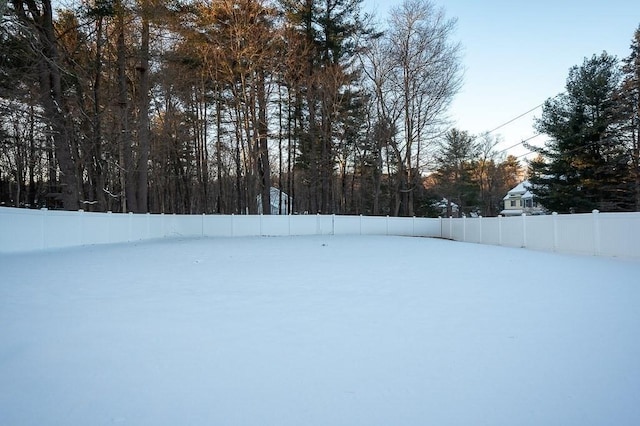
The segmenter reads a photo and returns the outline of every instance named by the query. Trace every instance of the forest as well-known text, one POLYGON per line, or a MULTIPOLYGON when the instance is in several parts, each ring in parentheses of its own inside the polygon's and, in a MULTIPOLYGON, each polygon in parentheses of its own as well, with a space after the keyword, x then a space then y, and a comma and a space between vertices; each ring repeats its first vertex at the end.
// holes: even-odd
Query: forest
MULTIPOLYGON (((270 214, 272 204, 283 206, 287 214, 323 213, 404 216, 451 215, 454 202, 460 214, 498 215, 504 194, 521 180, 527 168, 517 158, 495 150, 499 138, 490 134, 472 135, 447 121, 447 109, 463 83, 461 47, 455 38, 456 20, 430 0, 406 0, 391 10, 383 23, 362 12, 361 0, 94 0, 87 2, 36 0, 1 1, 0 58, 0 205, 33 208, 146 213, 270 214)), ((616 85, 606 95, 619 100, 605 106, 617 136, 608 131, 594 137, 617 143, 616 165, 624 161, 624 183, 625 202, 608 204, 600 198, 591 203, 612 210, 638 210, 640 195, 633 201, 634 188, 640 188, 638 173, 638 61, 633 49, 616 85), (626 107, 612 117, 610 105, 621 106, 623 97, 626 107)), ((542 180, 549 175, 539 167, 550 164, 556 146, 540 151, 535 172, 542 180)), ((539 122, 539 131, 551 134, 552 129, 539 122)), ((541 194, 551 185, 538 179, 541 194)), ((555 107, 550 99, 544 111, 555 107)))

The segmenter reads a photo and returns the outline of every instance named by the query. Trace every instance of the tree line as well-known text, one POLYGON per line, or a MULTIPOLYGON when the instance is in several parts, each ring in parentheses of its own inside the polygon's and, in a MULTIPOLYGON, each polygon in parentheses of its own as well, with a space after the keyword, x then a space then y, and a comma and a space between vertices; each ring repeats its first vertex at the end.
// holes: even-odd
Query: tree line
POLYGON ((101 0, 53 5, 50 0, 9 0, 0 11, 0 201, 2 205, 124 212, 203 213, 269 213, 271 203, 285 205, 289 213, 328 213, 406 216, 448 214, 454 202, 461 212, 476 211, 487 216, 499 213, 504 193, 522 177, 523 168, 517 158, 501 156, 495 149, 498 139, 489 135, 474 136, 451 127, 445 112, 462 83, 460 48, 454 36, 456 21, 429 0, 406 0, 391 11, 383 24, 361 11, 361 0, 101 0), (274 187, 290 196, 293 202, 286 204, 274 187))
POLYGON ((621 61, 605 52, 585 59, 583 63, 570 69, 565 92, 545 102, 542 115, 536 124, 537 130, 550 136, 550 141, 542 147, 531 147, 539 156, 530 163, 529 172, 532 189, 536 197, 546 208, 560 213, 600 211, 640 211, 640 26, 635 32, 632 41, 630 55, 621 61))

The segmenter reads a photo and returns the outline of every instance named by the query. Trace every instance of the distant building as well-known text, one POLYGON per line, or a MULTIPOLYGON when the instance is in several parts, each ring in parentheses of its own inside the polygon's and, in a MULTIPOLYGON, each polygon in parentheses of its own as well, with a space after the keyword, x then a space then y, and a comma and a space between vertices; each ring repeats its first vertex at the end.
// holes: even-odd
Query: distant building
POLYGON ((504 203, 504 209, 499 214, 506 216, 516 216, 524 214, 531 215, 538 215, 546 213, 545 209, 536 202, 533 194, 530 190, 530 186, 529 182, 525 180, 509 191, 503 199, 504 203))
POLYGON ((438 202, 432 203, 432 207, 437 210, 439 215, 443 217, 450 217, 448 216, 459 217, 459 207, 456 203, 450 202, 447 198, 442 198, 442 200, 438 202))
MULTIPOLYGON (((286 215, 290 211, 289 207, 294 200, 289 195, 282 191, 277 188, 271 187, 270 192, 271 215, 286 215)), ((261 196, 257 196, 257 204, 258 212, 261 213, 262 211, 262 200, 261 196)))

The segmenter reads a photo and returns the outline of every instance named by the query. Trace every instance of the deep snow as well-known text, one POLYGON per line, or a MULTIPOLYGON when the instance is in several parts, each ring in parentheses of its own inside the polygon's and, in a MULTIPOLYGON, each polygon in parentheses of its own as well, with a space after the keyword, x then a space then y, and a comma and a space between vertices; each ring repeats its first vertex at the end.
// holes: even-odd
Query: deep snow
POLYGON ((28 254, 0 255, 0 425, 447 425, 640 425, 640 261, 574 256, 422 238, 418 237, 300 237, 172 240, 126 245, 96 246, 28 254))

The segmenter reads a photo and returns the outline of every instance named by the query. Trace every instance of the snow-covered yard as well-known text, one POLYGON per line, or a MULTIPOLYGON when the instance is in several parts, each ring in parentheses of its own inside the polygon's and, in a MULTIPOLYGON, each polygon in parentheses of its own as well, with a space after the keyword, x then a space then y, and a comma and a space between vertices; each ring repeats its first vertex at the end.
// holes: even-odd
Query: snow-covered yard
POLYGON ((422 238, 417 237, 299 237, 174 240, 125 245, 97 246, 27 254, 0 255, 0 425, 580 425, 640 425, 640 261, 574 256, 422 238))

